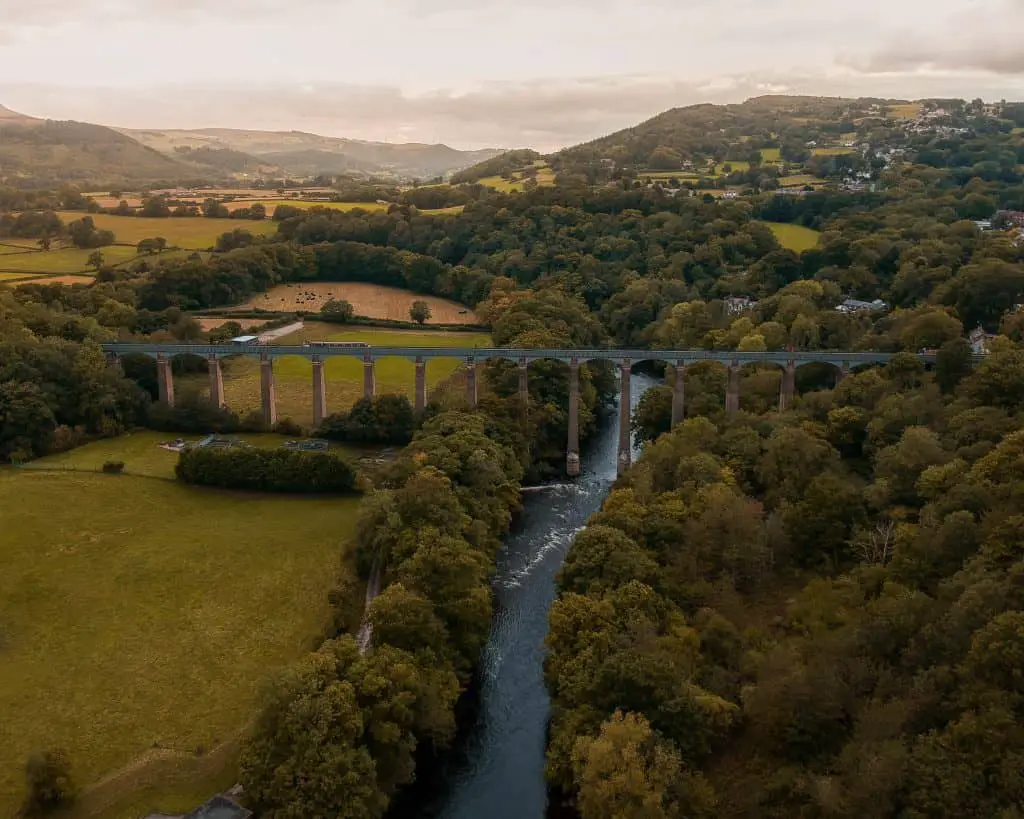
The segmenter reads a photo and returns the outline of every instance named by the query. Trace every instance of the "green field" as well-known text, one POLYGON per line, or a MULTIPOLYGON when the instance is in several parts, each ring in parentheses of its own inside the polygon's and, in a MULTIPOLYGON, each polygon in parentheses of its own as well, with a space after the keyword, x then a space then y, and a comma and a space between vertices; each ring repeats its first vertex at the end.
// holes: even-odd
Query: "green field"
MULTIPOLYGON (((144 431, 137 431, 117 438, 95 441, 69 451, 37 460, 26 465, 24 469, 60 469, 90 471, 98 471, 107 460, 122 460, 127 474, 152 477, 173 478, 178 454, 158 447, 160 442, 182 437, 186 440, 197 440, 202 436, 144 431)), ((289 439, 275 434, 254 434, 244 433, 232 437, 237 437, 259 447, 276 448, 289 439)), ((364 453, 356 448, 334 444, 333 449, 355 458, 364 453)))
MULTIPOLYGON (((135 819, 152 809, 180 813, 233 781, 238 737, 251 719, 263 681, 312 646, 328 617, 327 597, 344 544, 351 533, 358 499, 289 498, 203 490, 151 478, 7 468, 0 470, 0 732, 0 816, 12 816, 21 798, 24 761, 41 748, 67 747, 76 778, 86 789, 74 818, 135 819)), ((105 442, 108 455, 119 455, 118 441, 105 442)))
POLYGON ((812 156, 834 156, 845 155, 854 153, 854 149, 846 147, 822 147, 812 149, 812 156))
MULTIPOLYGON (((51 273, 60 274, 69 273, 81 273, 91 271, 87 263, 88 257, 95 251, 91 249, 69 248, 65 249, 0 256, 0 272, 51 273)), ((116 245, 98 249, 103 253, 106 264, 115 265, 137 258, 136 248, 116 245)))
POLYGON ((708 174, 711 176, 720 176, 727 175, 724 170, 724 166, 728 164, 732 167, 730 172, 746 172, 750 167, 750 163, 745 161, 725 160, 724 161, 717 163, 714 174, 708 174))
POLYGON ((779 186, 786 187, 802 187, 808 185, 823 184, 823 180, 811 174, 799 174, 788 176, 778 178, 779 186))
POLYGON ((886 110, 887 115, 892 118, 901 119, 914 119, 919 116, 922 110, 922 105, 919 103, 908 103, 904 104, 898 104, 889 106, 886 110))
MULTIPOLYGON (((488 346, 491 338, 485 333, 390 331, 371 329, 339 329, 338 325, 308 323, 303 331, 278 340, 278 344, 298 344, 314 340, 362 341, 378 346, 462 347, 488 346)), ((278 417, 289 417, 303 424, 312 423, 312 365, 306 358, 290 357, 275 360, 274 366, 278 417)), ((347 411, 363 394, 363 363, 356 358, 329 358, 325 365, 328 413, 347 411)), ((230 408, 242 415, 260 407, 259 363, 253 359, 239 357, 224 362, 225 400, 230 408)), ((376 362, 376 394, 395 393, 414 398, 415 382, 415 364, 404 359, 390 358, 376 362)), ((428 390, 454 373, 460 363, 457 358, 428 361, 427 370, 428 390)), ((205 376, 192 378, 192 382, 205 389, 205 376)))
POLYGON ((278 206, 286 205, 302 209, 311 209, 315 207, 322 207, 334 210, 347 211, 360 209, 372 212, 385 211, 390 207, 390 203, 370 202, 336 202, 278 199, 265 199, 267 200, 236 202, 236 207, 249 207, 255 204, 263 204, 270 211, 278 206))
POLYGON ((781 162, 781 149, 777 148, 761 148, 762 161, 766 163, 776 163, 781 162))
POLYGON ((821 234, 817 231, 800 225, 772 222, 763 222, 770 228, 781 246, 799 253, 817 246, 821 234))
MULTIPOLYGON (((515 172, 513 181, 499 176, 493 176, 480 179, 477 183, 506 193, 525 190, 523 186, 525 180, 521 172, 515 172)), ((533 165, 538 169, 535 179, 540 187, 555 185, 555 172, 542 160, 536 160, 533 165)))
MULTIPOLYGON (((213 248, 218 237, 237 228, 246 230, 254 234, 267 235, 275 233, 278 225, 271 221, 255 221, 235 219, 209 219, 202 217, 145 218, 132 216, 119 216, 104 214, 92 214, 97 229, 113 230, 117 242, 135 245, 145 238, 164 237, 169 245, 190 250, 201 250, 213 248)), ((64 211, 59 214, 65 222, 79 219, 88 214, 64 211)))
MULTIPOLYGON (((21 280, 30 281, 35 277, 39 277, 34 274, 32 275, 23 273, 5 272, 0 272, 0 282, 5 282, 21 280)), ((83 279, 84 281, 88 281, 88 279, 83 279)))

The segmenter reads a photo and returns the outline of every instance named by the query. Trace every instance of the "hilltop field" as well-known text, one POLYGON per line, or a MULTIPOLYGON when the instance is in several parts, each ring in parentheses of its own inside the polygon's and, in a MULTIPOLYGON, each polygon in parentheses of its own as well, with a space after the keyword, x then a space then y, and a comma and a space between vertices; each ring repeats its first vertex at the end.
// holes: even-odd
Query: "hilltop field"
MULTIPOLYGON (((239 735, 251 719, 263 683, 314 643, 328 617, 327 595, 337 576, 324 568, 337 565, 353 527, 357 498, 310 499, 200 490, 168 481, 177 456, 156 447, 156 433, 137 433, 34 462, 33 468, 0 468, 0 529, 4 534, 0 562, 0 756, 0 816, 12 816, 21 800, 24 760, 41 748, 64 747, 69 751, 77 781, 86 788, 71 818, 137 819, 151 810, 183 812, 234 781, 239 735), (131 475, 113 476, 93 472, 107 459, 123 459, 131 475)), ((282 438, 262 435, 256 443, 278 445, 282 438)))

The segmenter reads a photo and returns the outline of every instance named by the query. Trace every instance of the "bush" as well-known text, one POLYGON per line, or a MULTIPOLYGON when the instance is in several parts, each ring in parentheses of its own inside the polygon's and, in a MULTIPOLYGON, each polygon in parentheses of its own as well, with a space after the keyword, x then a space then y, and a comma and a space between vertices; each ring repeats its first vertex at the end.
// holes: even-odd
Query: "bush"
POLYGON ((415 415, 411 404, 406 396, 392 395, 359 400, 348 414, 340 413, 329 416, 317 432, 319 437, 357 444, 374 444, 405 445, 411 441, 415 425, 415 415))
POLYGON ((299 493, 343 493, 357 491, 358 473, 349 461, 333 453, 278 449, 200 447, 182 451, 175 471, 179 480, 189 484, 255 491, 299 493))
POLYGON ((102 472, 106 474, 121 474, 124 470, 125 465, 123 461, 106 461, 102 467, 102 472))
POLYGON ((26 764, 26 777, 27 791, 21 814, 27 817, 46 815, 72 803, 75 797, 75 790, 71 774, 71 766, 67 752, 61 749, 55 749, 31 757, 26 764))
POLYGON ((273 426, 272 431, 277 434, 288 436, 302 436, 304 431, 300 424, 290 418, 282 418, 273 426))
POLYGON ((218 433, 232 433, 240 430, 241 424, 237 415, 228 409, 215 407, 206 399, 195 393, 180 396, 175 406, 169 407, 158 403, 150 404, 146 426, 159 431, 199 434, 218 433))

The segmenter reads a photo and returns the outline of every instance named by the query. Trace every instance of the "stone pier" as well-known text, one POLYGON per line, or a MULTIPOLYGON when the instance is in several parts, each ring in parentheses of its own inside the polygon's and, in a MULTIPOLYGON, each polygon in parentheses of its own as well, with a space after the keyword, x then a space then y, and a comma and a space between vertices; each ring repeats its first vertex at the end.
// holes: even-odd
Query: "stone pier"
POLYGON ((314 427, 319 427, 327 416, 326 385, 324 366, 324 362, 319 359, 312 359, 313 412, 314 427))
POLYGON ((725 408, 727 416, 733 416, 739 411, 740 403, 740 366, 735 362, 727 367, 727 385, 725 403, 725 408))
POLYGON ((208 366, 210 386, 210 401, 213 407, 220 409, 225 406, 223 383, 223 377, 221 361, 215 354, 208 357, 208 366))
POLYGON ((372 399, 375 395, 376 390, 375 377, 375 368, 374 361, 369 358, 364 358, 363 387, 363 395, 364 399, 372 399))
POLYGON ((175 402, 174 389, 174 384, 171 360, 158 355, 156 361, 159 403, 169 407, 173 407, 175 402))
POLYGON ((518 391, 519 409, 524 420, 527 416, 529 411, 528 367, 526 359, 520 359, 518 366, 518 391))
POLYGON ((675 379, 673 393, 671 417, 671 425, 673 428, 685 419, 685 364, 680 362, 676 364, 674 369, 675 373, 675 379))
POLYGON ((574 358, 570 363, 569 378, 569 408, 567 458, 567 474, 572 477, 579 476, 581 469, 579 451, 579 411, 580 399, 579 376, 579 362, 574 358))
POLYGON ((617 465, 618 474, 622 474, 630 468, 632 451, 631 416, 631 397, 630 386, 631 362, 627 359, 620 365, 620 390, 619 435, 617 465))
POLYGON ((263 421, 267 427, 272 427, 277 421, 276 395, 273 365, 273 360, 263 355, 260 360, 261 406, 263 421))
POLYGON ((466 392, 467 402, 470 409, 476 409, 478 398, 477 381, 477 371, 475 359, 469 358, 466 363, 466 392))
POLYGON ((419 355, 415 360, 415 410, 417 414, 423 413, 426 407, 427 397, 426 361, 419 355))
POLYGON ((783 412, 787 410, 791 407, 796 391, 796 365, 794 361, 788 361, 784 370, 781 384, 779 400, 779 411, 783 412))

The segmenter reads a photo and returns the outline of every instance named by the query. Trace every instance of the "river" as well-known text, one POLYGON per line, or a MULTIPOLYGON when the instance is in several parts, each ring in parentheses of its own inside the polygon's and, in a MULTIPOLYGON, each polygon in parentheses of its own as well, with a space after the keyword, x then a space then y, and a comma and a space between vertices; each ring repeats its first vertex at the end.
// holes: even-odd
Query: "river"
MULTIPOLYGON (((618 412, 612 413, 582 455, 582 475, 576 481, 524 492, 523 512, 499 555, 494 579, 495 615, 491 634, 480 661, 480 701, 476 721, 444 775, 438 798, 415 812, 419 819, 544 819, 548 805, 544 775, 546 732, 550 706, 543 679, 544 640, 548 630, 548 612, 556 596, 555 578, 574 536, 600 506, 616 478, 618 412)), ((643 392, 658 381, 645 375, 633 374, 631 381, 631 403, 634 408, 643 392)))

